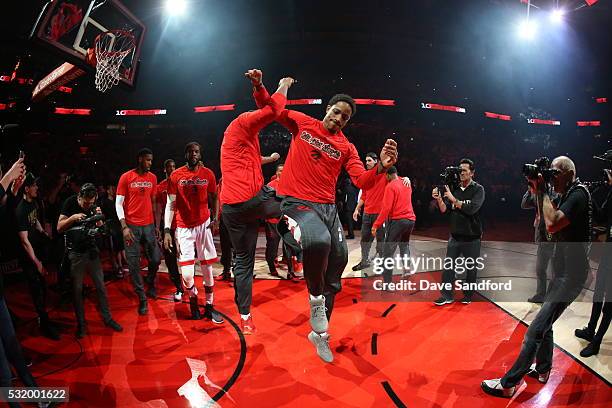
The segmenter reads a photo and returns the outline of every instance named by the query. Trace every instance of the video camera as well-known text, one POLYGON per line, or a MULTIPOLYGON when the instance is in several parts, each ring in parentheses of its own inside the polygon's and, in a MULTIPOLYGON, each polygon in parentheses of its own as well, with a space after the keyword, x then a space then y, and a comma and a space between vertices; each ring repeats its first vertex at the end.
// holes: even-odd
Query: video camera
POLYGON ((439 189, 443 195, 445 185, 448 185, 451 191, 459 187, 460 183, 461 168, 454 166, 447 166, 444 170, 440 175, 442 181, 442 185, 439 189))
POLYGON ((533 164, 529 163, 523 165, 522 174, 529 180, 538 180, 538 174, 542 174, 545 183, 550 183, 552 179, 558 172, 558 170, 552 169, 550 168, 551 162, 548 157, 541 157, 536 159, 533 164))
MULTIPOLYGON (((598 180, 585 182, 584 183, 589 190, 593 190, 608 184, 608 173, 612 172, 610 168, 602 169, 601 176, 598 180)), ((609 150, 601 156, 594 155, 593 158, 599 160, 606 162, 609 167, 612 167, 612 150, 609 150)))
POLYGON ((100 221, 104 221, 105 217, 103 214, 95 214, 75 224, 65 232, 66 248, 79 252, 83 252, 96 246, 95 239, 109 233, 108 232, 106 225, 99 226, 95 225, 100 221))

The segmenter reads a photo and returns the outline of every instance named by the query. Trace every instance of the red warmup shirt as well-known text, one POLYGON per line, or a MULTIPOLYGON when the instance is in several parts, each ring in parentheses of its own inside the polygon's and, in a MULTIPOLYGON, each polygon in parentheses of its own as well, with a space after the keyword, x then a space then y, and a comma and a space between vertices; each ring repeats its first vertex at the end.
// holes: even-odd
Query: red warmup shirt
MULTIPOLYGON (((168 179, 164 179, 164 180, 160 182, 157 186, 157 193, 156 198, 158 206, 161 206, 162 211, 161 218, 162 223, 164 218, 164 213, 167 200, 168 179)), ((176 229, 176 217, 174 217, 172 221, 171 229, 176 229)))
POLYGON ((373 225, 374 227, 379 228, 388 219, 392 220, 405 219, 416 221, 416 217, 413 208, 411 198, 412 194, 412 190, 411 186, 405 186, 402 179, 398 177, 398 178, 388 183, 385 189, 381 211, 373 225))
MULTIPOLYGON (((277 191, 279 183, 279 179, 274 176, 273 177, 269 183, 267 185, 277 191)), ((271 219, 267 219, 266 222, 273 224, 278 224, 279 222, 279 218, 269 218, 271 219)))
POLYGON ((208 193, 215 193, 217 188, 215 176, 211 170, 203 166, 199 165, 192 171, 185 165, 172 173, 169 179, 168 186, 168 194, 172 194, 176 195, 175 217, 177 227, 184 228, 191 228, 205 223, 210 216, 208 204, 208 193))
POLYGON ((282 178, 277 191, 279 196, 289 196, 308 201, 319 203, 331 204, 335 203, 336 182, 343 167, 347 171, 353 183, 359 188, 364 189, 369 187, 375 182, 376 168, 366 171, 355 147, 341 131, 333 135, 323 126, 322 122, 300 112, 291 110, 284 110, 276 120, 292 132, 293 138, 284 167, 282 178))
POLYGON ((371 214, 379 214, 381 210, 384 193, 388 182, 386 178, 386 173, 377 174, 375 183, 372 187, 362 190, 361 200, 364 201, 364 213, 371 214))
POLYGON ((221 170, 224 181, 221 199, 224 204, 234 204, 244 202, 256 196, 264 184, 264 180, 261 165, 261 153, 259 141, 259 131, 264 127, 273 122, 285 106, 287 97, 276 92, 271 98, 264 86, 253 93, 259 108, 255 111, 242 113, 230 123, 225 132, 221 148, 221 170))
POLYGON ((146 226, 154 223, 154 218, 152 202, 152 197, 156 194, 157 178, 153 173, 149 172, 139 175, 136 170, 131 170, 121 175, 119 180, 116 194, 125 197, 124 206, 125 219, 127 224, 138 226, 146 226))

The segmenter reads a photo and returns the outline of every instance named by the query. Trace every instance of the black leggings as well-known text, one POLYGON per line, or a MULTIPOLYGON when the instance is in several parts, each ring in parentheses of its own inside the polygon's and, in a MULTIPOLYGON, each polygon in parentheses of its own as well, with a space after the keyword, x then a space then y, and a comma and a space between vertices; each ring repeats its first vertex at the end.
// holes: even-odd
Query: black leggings
POLYGON ((314 296, 323 295, 325 299, 328 321, 332 313, 335 295, 341 290, 341 277, 348 260, 348 250, 344 235, 335 204, 322 204, 301 200, 291 197, 286 197, 281 204, 282 218, 278 228, 284 241, 292 248, 302 251, 304 276, 307 283, 309 293, 314 296))

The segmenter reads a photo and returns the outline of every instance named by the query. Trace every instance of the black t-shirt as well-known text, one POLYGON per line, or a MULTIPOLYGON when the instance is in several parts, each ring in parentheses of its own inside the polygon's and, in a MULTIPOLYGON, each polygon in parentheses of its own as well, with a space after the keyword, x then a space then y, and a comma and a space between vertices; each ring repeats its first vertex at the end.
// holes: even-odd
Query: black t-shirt
POLYGON ((37 222, 40 222, 40 217, 41 213, 40 208, 36 201, 29 202, 24 199, 22 199, 17 206, 15 212, 16 228, 17 232, 28 231, 28 239, 34 250, 40 257, 40 252, 43 248, 46 236, 37 229, 37 222))
MULTIPOLYGON (((77 225, 73 224, 69 229, 65 231, 66 243, 67 248, 76 252, 86 252, 93 249, 97 249, 95 238, 87 235, 85 231, 81 230, 78 232, 73 232, 77 225)), ((66 200, 63 205, 59 215, 69 217, 75 214, 82 213, 89 217, 95 214, 95 205, 87 211, 80 206, 78 202, 77 195, 73 195, 66 200)))
POLYGON ((26 231, 29 233, 35 231, 37 226, 37 221, 39 221, 39 211, 38 206, 35 201, 29 202, 24 199, 18 205, 16 209, 16 213, 17 231, 20 232, 26 231))
POLYGON ((560 198, 559 206, 559 210, 563 212, 570 222, 570 224, 555 234, 556 240, 564 242, 589 242, 591 234, 590 228, 591 224, 590 219, 589 197, 587 192, 582 187, 573 187, 570 191, 560 198))

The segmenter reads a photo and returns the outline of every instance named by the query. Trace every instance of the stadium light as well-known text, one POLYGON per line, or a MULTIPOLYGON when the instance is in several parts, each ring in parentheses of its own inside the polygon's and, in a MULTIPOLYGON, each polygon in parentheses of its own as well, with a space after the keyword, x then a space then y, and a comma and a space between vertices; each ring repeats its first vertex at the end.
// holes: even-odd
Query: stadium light
POLYGON ((187 8, 187 1, 185 0, 166 0, 165 7, 167 13, 172 16, 176 16, 183 15, 185 12, 187 8))
POLYGON ((550 14, 550 20, 553 22, 558 24, 562 22, 565 14, 565 11, 562 9, 554 9, 550 14))
POLYGON ((532 20, 525 20, 519 24, 518 31, 519 36, 522 38, 530 40, 534 39, 537 31, 536 23, 532 20))

